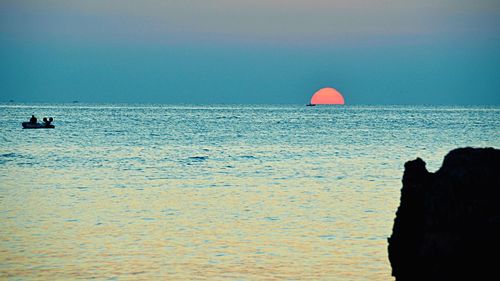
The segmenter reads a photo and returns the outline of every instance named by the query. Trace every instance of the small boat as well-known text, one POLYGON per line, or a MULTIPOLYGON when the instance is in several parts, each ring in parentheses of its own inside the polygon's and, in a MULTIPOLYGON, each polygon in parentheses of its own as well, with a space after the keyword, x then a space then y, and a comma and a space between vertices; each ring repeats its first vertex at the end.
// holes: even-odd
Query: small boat
POLYGON ((316 106, 316 104, 308 103, 310 104, 305 105, 308 106, 316 106))
POLYGON ((39 123, 23 122, 22 125, 23 129, 46 129, 55 128, 55 126, 51 124, 45 124, 39 123))

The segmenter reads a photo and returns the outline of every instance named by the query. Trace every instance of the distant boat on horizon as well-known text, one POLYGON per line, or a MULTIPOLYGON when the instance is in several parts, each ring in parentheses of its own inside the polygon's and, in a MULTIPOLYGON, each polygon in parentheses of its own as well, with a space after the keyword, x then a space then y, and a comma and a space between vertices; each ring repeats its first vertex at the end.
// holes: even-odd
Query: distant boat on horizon
POLYGON ((55 126, 49 123, 40 123, 22 122, 22 125, 23 129, 54 129, 55 127, 55 126))
POLYGON ((316 104, 309 103, 307 104, 305 105, 307 106, 316 106, 316 104))

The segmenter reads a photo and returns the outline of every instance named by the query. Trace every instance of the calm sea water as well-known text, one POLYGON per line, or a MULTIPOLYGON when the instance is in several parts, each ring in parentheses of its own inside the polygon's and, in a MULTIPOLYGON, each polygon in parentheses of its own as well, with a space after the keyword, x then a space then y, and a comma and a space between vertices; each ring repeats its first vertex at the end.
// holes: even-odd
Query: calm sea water
POLYGON ((53 104, 2 104, 0 110, 2 123, 0 137, 0 278, 58 280, 62 279, 135 280, 229 279, 234 280, 277 279, 350 280, 391 280, 386 239, 391 233, 395 211, 398 206, 404 162, 418 156, 424 158, 430 171, 438 169, 446 153, 453 148, 467 146, 500 146, 500 107, 400 107, 202 106, 53 104), (54 117, 56 130, 23 130, 20 123, 32 115, 54 117))

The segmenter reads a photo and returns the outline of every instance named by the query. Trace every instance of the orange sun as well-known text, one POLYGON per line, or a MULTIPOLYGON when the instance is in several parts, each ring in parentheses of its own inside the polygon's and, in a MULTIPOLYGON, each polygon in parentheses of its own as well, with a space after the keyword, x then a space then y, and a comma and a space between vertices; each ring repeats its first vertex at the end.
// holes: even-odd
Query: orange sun
POLYGON ((336 89, 332 88, 322 88, 313 95, 310 103, 314 105, 321 104, 339 104, 343 105, 345 102, 343 96, 336 89))

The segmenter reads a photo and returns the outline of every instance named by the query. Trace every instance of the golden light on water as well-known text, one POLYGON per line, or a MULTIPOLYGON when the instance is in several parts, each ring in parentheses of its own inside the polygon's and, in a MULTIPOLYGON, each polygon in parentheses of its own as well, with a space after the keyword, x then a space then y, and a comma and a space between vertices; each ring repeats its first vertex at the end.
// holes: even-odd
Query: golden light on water
MULTIPOLYGON (((74 168, 71 173, 55 174, 51 177, 40 177, 39 187, 33 187, 22 181, 14 181, 15 175, 3 185, 15 187, 4 198, 14 198, 22 194, 28 194, 20 205, 18 200, 6 200, 2 206, 10 212, 2 215, 3 238, 0 262, 10 266, 2 270, 4 275, 32 279, 83 279, 128 276, 136 280, 167 279, 191 279, 195 276, 211 279, 225 278, 236 279, 243 277, 250 279, 321 279, 336 275, 336 280, 350 280, 354 269, 360 264, 367 263, 387 264, 384 237, 368 238, 375 228, 389 227, 390 222, 380 223, 377 218, 380 214, 364 212, 365 204, 348 181, 338 186, 326 186, 318 180, 304 178, 296 180, 285 189, 279 187, 286 179, 276 179, 274 189, 267 178, 255 178, 251 184, 231 175, 204 180, 158 180, 151 182, 137 175, 126 179, 117 174, 115 179, 108 177, 90 180, 90 170, 74 168), (227 187, 205 188, 183 188, 179 186, 207 184, 216 182, 224 183, 227 187), (371 245, 380 252, 367 256, 359 255, 359 248, 371 245), (342 189, 342 198, 331 190, 342 189), (135 186, 150 186, 147 188, 132 188, 135 186)), ((34 177, 35 173, 28 168, 10 172, 34 177)), ((374 272, 372 280, 387 280, 385 272, 374 272)), ((298 169, 295 165, 287 164, 278 168, 292 171, 298 169)), ((49 174, 54 172, 42 169, 36 172, 49 174)), ((102 174, 112 173, 103 168, 102 174)))
POLYGON ((445 154, 457 145, 498 146, 497 128, 499 110, 495 108, 480 108, 377 106, 322 107, 314 110, 301 106, 194 106, 48 105, 44 107, 0 105, 6 119, 0 146, 0 279, 53 280, 97 279, 168 280, 217 279, 270 280, 286 279, 303 280, 391 280, 391 270, 387 256, 387 238, 391 233, 395 211, 399 203, 403 163, 418 156, 426 160, 429 171, 438 169, 445 154), (19 121, 36 109, 57 117, 56 130, 22 130, 19 121))

